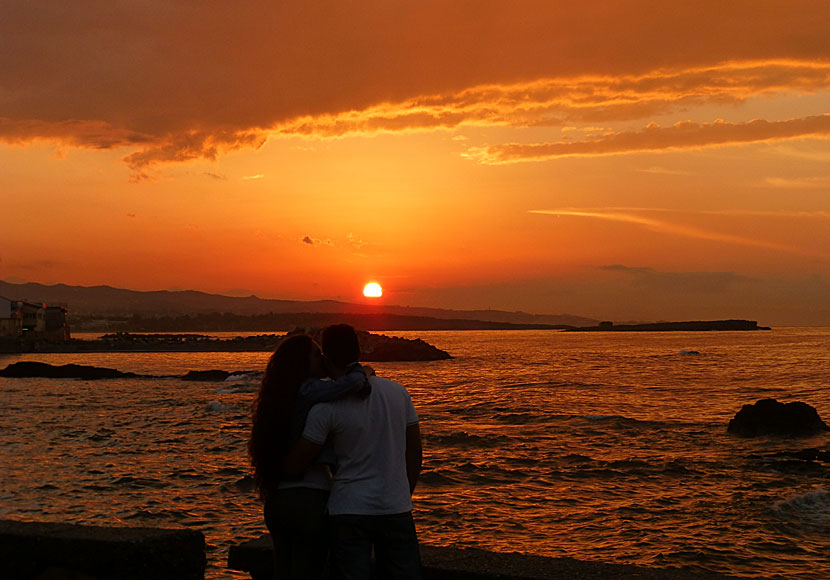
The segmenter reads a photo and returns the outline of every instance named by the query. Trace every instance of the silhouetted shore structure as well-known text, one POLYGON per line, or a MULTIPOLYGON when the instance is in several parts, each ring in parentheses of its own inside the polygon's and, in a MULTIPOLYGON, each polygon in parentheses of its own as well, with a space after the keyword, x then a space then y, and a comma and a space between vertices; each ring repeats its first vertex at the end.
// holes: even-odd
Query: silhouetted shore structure
MULTIPOLYGON (((555 558, 515 553, 501 553, 472 548, 441 547, 422 545, 421 550, 423 576, 425 580, 660 580, 725 580, 735 578, 713 572, 672 568, 661 569, 628 564, 615 564, 580 560, 564 557, 555 558)), ((270 580, 273 576, 273 547, 269 536, 265 535, 257 539, 230 547, 228 558, 228 568, 248 572, 253 580, 270 580)))
MULTIPOLYGON (((0 574, 16 580, 60 579, 109 580, 203 580, 206 568, 205 539, 201 531, 186 529, 107 527, 59 523, 0 520, 0 574)), ((627 564, 609 564, 571 559, 499 553, 479 549, 421 546, 424 580, 553 580, 566 578, 570 580, 726 580, 733 577, 702 571, 650 568, 627 564)), ((267 536, 230 547, 228 568, 249 573, 253 580, 271 580, 273 557, 271 539, 267 536)))
POLYGON ((667 331, 746 331, 771 330, 770 327, 760 327, 756 321, 730 319, 732 320, 698 321, 672 322, 665 322, 638 324, 615 324, 611 322, 601 322, 598 326, 584 327, 574 327, 565 329, 566 332, 644 332, 667 331))

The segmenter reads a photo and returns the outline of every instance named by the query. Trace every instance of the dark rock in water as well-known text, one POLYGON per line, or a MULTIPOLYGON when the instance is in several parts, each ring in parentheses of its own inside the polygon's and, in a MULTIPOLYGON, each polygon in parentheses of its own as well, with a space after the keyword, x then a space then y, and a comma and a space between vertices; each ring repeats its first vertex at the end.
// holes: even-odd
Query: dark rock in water
MULTIPOLYGON (((429 361, 452 359, 449 353, 434 346, 420 339, 409 339, 372 333, 365 331, 357 331, 361 354, 361 362, 429 361)), ((297 328, 285 336, 289 336, 299 333, 308 334, 321 344, 323 328, 297 328)))
POLYGON ((223 381, 233 374, 223 370, 212 370, 200 371, 190 370, 187 374, 182 377, 182 380, 191 381, 202 381, 206 382, 215 381, 223 381))
POLYGON ((221 382, 232 376, 239 375, 248 375, 255 374, 255 371, 235 371, 231 372, 222 370, 208 370, 202 371, 190 370, 187 374, 181 377, 182 380, 191 381, 214 382, 221 382))
POLYGON ((762 399, 753 404, 744 405, 741 409, 729 423, 727 431, 741 436, 750 437, 768 435, 799 436, 810 436, 830 431, 830 427, 820 418, 815 408, 802 402, 781 403, 774 399, 762 399))
POLYGON ((12 378, 31 378, 35 377, 50 378, 106 379, 128 377, 133 378, 139 376, 133 373, 126 373, 113 369, 71 364, 59 366, 54 366, 46 363, 30 361, 22 361, 9 365, 0 372, 0 376, 12 378))
POLYGON ((408 339, 364 332, 359 332, 358 336, 361 349, 361 360, 369 362, 416 361, 444 360, 452 358, 450 354, 420 339, 408 339))

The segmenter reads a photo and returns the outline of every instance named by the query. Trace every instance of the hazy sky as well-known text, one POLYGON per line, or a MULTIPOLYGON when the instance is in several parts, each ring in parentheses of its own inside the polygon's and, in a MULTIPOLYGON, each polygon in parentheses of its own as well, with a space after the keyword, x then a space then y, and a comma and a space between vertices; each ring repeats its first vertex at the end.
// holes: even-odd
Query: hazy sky
POLYGON ((381 282, 387 303, 459 308, 493 308, 630 320, 740 317, 775 325, 830 321, 830 2, 815 1, 536 1, 508 0, 251 2, 27 1, 0 2, 0 279, 88 285, 105 284, 143 290, 180 288, 277 298, 357 300, 365 281, 381 282))

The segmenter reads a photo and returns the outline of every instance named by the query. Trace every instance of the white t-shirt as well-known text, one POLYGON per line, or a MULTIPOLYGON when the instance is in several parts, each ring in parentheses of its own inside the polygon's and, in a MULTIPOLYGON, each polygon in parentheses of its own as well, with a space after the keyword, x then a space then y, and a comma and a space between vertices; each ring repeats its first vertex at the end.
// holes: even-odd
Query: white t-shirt
POLYGON ((386 515, 406 512, 412 509, 405 459, 407 426, 417 423, 418 418, 408 393, 402 385, 387 379, 373 376, 369 378, 373 390, 366 399, 350 398, 315 405, 307 416, 303 437, 317 444, 324 444, 328 439, 332 443, 337 460, 329 503, 329 514, 386 515))

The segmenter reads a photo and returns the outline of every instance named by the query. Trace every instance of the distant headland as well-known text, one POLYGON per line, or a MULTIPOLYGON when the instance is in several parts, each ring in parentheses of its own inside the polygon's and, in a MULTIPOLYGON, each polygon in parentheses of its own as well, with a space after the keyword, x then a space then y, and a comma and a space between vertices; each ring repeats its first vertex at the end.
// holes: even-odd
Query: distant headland
POLYGON ((567 328, 565 332, 644 332, 667 331, 685 331, 689 332, 704 331, 744 331, 771 330, 770 327, 758 326, 757 321, 741 320, 717 320, 711 321, 660 322, 656 323, 615 325, 611 322, 602 322, 596 326, 567 328))

